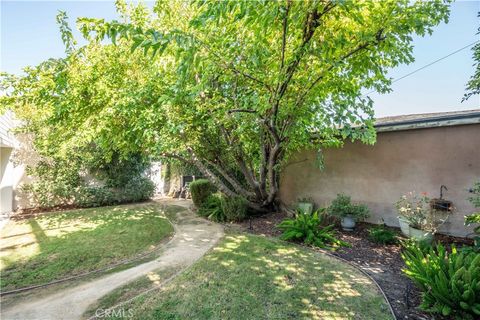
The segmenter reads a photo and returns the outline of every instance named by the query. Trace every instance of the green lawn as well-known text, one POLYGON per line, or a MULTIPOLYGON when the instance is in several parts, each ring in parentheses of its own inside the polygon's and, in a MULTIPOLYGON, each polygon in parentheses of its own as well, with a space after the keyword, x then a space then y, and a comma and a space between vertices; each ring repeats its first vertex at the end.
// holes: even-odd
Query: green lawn
POLYGON ((0 244, 0 254, 1 286, 2 291, 39 284, 109 266, 121 260, 128 259, 153 249, 164 239, 173 233, 173 228, 165 217, 165 212, 159 204, 148 204, 106 207, 58 212, 41 215, 27 220, 11 221, 5 226, 1 233, 0 244))
MULTIPOLYGON (((220 244, 192 267, 161 289, 152 291, 121 307, 127 316, 134 315, 132 319, 300 319, 392 319, 386 302, 374 284, 365 276, 353 268, 337 260, 308 249, 285 243, 274 239, 244 234, 233 234, 227 236, 220 244)), ((106 308, 132 297, 132 290, 139 292, 153 286, 153 277, 144 277, 138 281, 116 291, 102 299, 97 307, 106 308)), ((95 308, 90 308, 90 314, 94 313, 95 308)))

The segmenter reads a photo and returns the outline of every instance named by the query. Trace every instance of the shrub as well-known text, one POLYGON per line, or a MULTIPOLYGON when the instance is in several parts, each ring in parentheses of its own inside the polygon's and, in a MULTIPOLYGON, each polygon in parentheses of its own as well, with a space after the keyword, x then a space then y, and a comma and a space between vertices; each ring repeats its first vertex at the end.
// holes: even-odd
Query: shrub
POLYGON ((292 219, 284 219, 277 227, 284 232, 282 233, 281 239, 289 241, 302 241, 306 244, 316 246, 322 248, 329 246, 337 247, 342 245, 345 246, 348 244, 334 237, 333 225, 322 227, 323 221, 323 215, 324 209, 310 214, 304 214, 300 212, 292 219))
MULTIPOLYGON (((475 243, 475 247, 480 250, 480 212, 476 212, 464 217, 465 218, 465 225, 477 224, 474 228, 475 235, 474 239, 475 243)), ((468 199, 472 204, 475 208, 480 208, 480 182, 476 182, 470 192, 473 193, 473 196, 468 198, 468 199)))
POLYGON ((211 220, 218 222, 222 222, 226 221, 226 218, 222 208, 223 195, 220 193, 215 193, 210 195, 204 200, 202 204, 198 210, 198 214, 211 220))
POLYGON ((453 246, 450 254, 440 243, 437 247, 422 248, 413 242, 404 242, 405 249, 402 255, 407 267, 403 271, 422 291, 422 302, 420 307, 426 311, 441 314, 445 316, 451 315, 458 319, 474 319, 480 317, 480 255, 471 251, 458 250, 453 246))
POLYGON ((226 197, 226 196, 221 198, 221 207, 227 221, 241 221, 246 218, 247 214, 247 210, 248 208, 246 199, 240 196, 226 197))
MULTIPOLYGON (((476 182, 473 187, 469 190, 469 191, 474 195, 468 198, 468 199, 472 204, 475 208, 480 208, 480 182, 476 182)), ((480 212, 477 213, 480 214, 480 212)))
POLYGON ((350 196, 343 194, 338 194, 336 199, 333 200, 332 203, 328 209, 329 214, 337 217, 342 218, 350 215, 358 220, 364 219, 369 216, 369 208, 365 205, 356 205, 352 204, 350 196))
POLYGON ((149 199, 153 196, 155 187, 152 181, 146 177, 139 176, 141 177, 134 177, 121 189, 115 189, 105 186, 80 186, 76 188, 74 204, 80 207, 94 207, 142 201, 149 199))
MULTIPOLYGON (((465 221, 466 225, 475 224, 480 224, 480 213, 476 213, 466 216, 465 217, 465 221)), ((480 225, 474 228, 474 232, 480 235, 480 225)))
POLYGON ((134 202, 147 200, 151 198, 154 194, 155 186, 153 182, 149 178, 141 176, 137 176, 139 177, 134 177, 129 180, 125 185, 122 191, 121 200, 124 202, 134 202))
POLYGON ((209 219, 217 222, 236 221, 241 221, 246 217, 247 213, 247 200, 242 197, 228 197, 221 193, 215 193, 208 196, 202 204, 198 210, 198 214, 209 219))
POLYGON ((371 241, 382 244, 393 244, 397 242, 397 236, 395 232, 387 229, 383 227, 375 227, 370 229, 369 230, 369 237, 371 241))
POLYGON ((474 234, 475 232, 474 240, 475 249, 480 251, 480 213, 475 213, 465 217, 465 225, 477 224, 474 228, 474 234))
POLYGON ((209 196, 215 192, 216 192, 216 189, 214 185, 209 181, 205 179, 199 179, 194 181, 189 184, 190 191, 193 203, 199 209, 209 196))
POLYGON ((142 174, 150 162, 140 156, 134 154, 122 159, 115 153, 110 162, 101 157, 100 151, 95 151, 82 149, 64 158, 57 157, 53 158, 46 158, 35 165, 27 168, 27 173, 36 178, 30 183, 21 188, 33 201, 34 205, 44 208, 58 206, 73 205, 79 207, 91 207, 146 200, 152 197, 154 193, 154 183, 142 174), (85 180, 84 173, 102 182, 102 186, 89 186, 85 180))
POLYGON ((125 156, 121 156, 118 152, 114 152, 109 160, 109 161, 104 160, 103 155, 104 151, 98 149, 93 152, 93 157, 86 162, 87 171, 92 173, 99 180, 104 182, 107 187, 121 190, 127 187, 128 184, 132 184, 132 180, 144 178, 144 172, 150 167, 150 161, 144 156, 135 153, 125 156))
POLYGON ((117 204, 121 202, 118 197, 110 188, 104 187, 98 187, 82 186, 77 188, 75 199, 75 204, 80 207, 94 207, 110 205, 117 204))
POLYGON ((35 167, 27 167, 27 175, 37 177, 30 183, 22 186, 22 191, 26 193, 32 200, 34 205, 44 208, 67 205, 74 203, 77 187, 82 185, 83 181, 79 174, 80 166, 73 161, 54 159, 50 161, 40 161, 35 167))

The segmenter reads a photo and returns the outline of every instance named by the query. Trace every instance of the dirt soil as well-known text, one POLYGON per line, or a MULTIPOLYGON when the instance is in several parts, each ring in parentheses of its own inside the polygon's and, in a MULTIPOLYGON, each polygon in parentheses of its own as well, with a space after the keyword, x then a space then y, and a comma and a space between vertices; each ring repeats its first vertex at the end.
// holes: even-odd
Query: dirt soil
MULTIPOLYGON (((354 263, 365 271, 375 279, 385 293, 395 312, 397 319, 434 319, 434 318, 418 309, 421 298, 420 292, 408 278, 401 271, 405 265, 400 255, 401 251, 401 247, 397 244, 391 245, 385 245, 374 243, 368 239, 368 229, 375 225, 364 223, 358 223, 354 231, 349 232, 337 227, 337 235, 340 239, 349 243, 352 247, 344 247, 332 253, 344 259, 354 263)), ((239 223, 242 229, 249 232, 277 237, 281 234, 280 230, 276 228, 277 224, 288 216, 284 213, 272 213, 254 217, 249 220, 239 223)), ((458 245, 469 244, 472 242, 467 239, 451 237, 442 235, 437 235, 436 240, 445 243, 455 243, 458 245)), ((388 228, 394 231, 401 237, 400 232, 398 228, 388 228)))

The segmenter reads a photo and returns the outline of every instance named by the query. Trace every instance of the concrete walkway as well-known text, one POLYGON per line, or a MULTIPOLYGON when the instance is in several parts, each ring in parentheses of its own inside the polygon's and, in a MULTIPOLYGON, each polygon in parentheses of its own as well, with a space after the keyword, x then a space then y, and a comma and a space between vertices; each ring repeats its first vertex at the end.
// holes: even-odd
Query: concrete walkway
POLYGON ((5 310, 1 310, 1 319, 19 319, 23 320, 38 319, 72 320, 79 319, 89 306, 103 296, 115 289, 133 280, 150 272, 180 265, 185 266, 190 265, 203 256, 223 235, 223 229, 220 225, 212 223, 197 217, 187 208, 192 202, 183 200, 165 200, 156 201, 165 205, 179 205, 184 206, 186 210, 178 212, 174 223, 175 231, 174 237, 165 245, 165 249, 161 256, 155 260, 139 265, 135 267, 102 277, 87 283, 63 290, 47 296, 14 305, 5 310))

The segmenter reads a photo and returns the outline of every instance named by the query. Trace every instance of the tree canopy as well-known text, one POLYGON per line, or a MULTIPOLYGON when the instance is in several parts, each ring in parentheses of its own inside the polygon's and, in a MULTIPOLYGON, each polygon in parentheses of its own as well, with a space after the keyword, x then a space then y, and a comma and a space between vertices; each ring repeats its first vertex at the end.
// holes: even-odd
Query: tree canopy
POLYGON ((128 7, 123 1, 116 1, 121 21, 86 18, 79 19, 78 26, 90 44, 76 49, 68 24, 61 23, 62 38, 66 44, 68 57, 59 61, 50 61, 27 71, 26 75, 19 78, 4 77, 12 91, 4 101, 26 120, 34 113, 37 124, 34 129, 41 135, 46 123, 50 127, 43 140, 52 142, 55 151, 68 152, 69 148, 94 142, 106 150, 125 153, 141 152, 160 157, 174 158, 194 165, 227 195, 242 195, 253 209, 266 210, 274 206, 278 190, 279 171, 292 152, 305 148, 321 148, 341 145, 346 138, 372 144, 375 140, 374 117, 371 100, 363 94, 366 90, 388 92, 391 81, 386 75, 387 70, 400 64, 412 62, 412 34, 424 35, 431 33, 433 27, 448 18, 448 5, 442 1, 413 1, 405 0, 379 1, 158 1, 152 14, 142 5, 128 7))
MULTIPOLYGON (((467 83, 466 92, 462 100, 463 101, 464 101, 470 98, 471 96, 480 94, 480 42, 476 44, 475 44, 472 49, 473 53, 474 66, 475 70, 473 75, 471 77, 469 82, 467 83)), ((479 26, 477 33, 479 36, 480 34, 480 28, 479 26)), ((480 12, 478 12, 478 17, 480 17, 480 12)))

